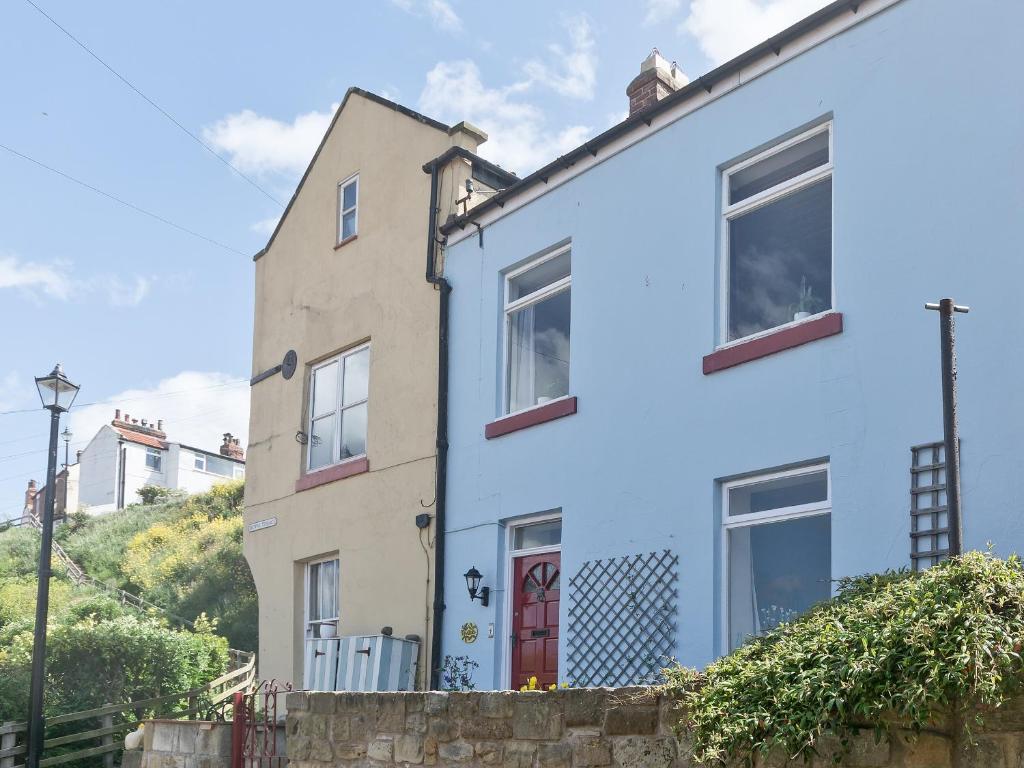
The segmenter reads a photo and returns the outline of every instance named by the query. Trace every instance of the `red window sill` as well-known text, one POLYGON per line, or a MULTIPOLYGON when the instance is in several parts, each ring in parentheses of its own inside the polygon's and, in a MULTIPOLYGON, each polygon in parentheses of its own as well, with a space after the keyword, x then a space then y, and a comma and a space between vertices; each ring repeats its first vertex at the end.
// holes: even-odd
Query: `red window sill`
POLYGON ((368 459, 364 457, 320 470, 304 474, 297 480, 295 487, 296 492, 300 492, 329 483, 369 471, 368 459))
POLYGON ((491 439, 543 423, 577 413, 577 398, 574 396, 565 398, 493 421, 485 425, 485 438, 491 439))
POLYGON ((358 238, 358 234, 354 234, 342 240, 335 245, 333 249, 337 250, 350 243, 354 241, 358 238))
POLYGON ((818 318, 781 329, 773 333, 715 351, 703 358, 703 373, 706 375, 761 358, 823 338, 841 333, 843 329, 843 314, 838 312, 831 312, 818 318))

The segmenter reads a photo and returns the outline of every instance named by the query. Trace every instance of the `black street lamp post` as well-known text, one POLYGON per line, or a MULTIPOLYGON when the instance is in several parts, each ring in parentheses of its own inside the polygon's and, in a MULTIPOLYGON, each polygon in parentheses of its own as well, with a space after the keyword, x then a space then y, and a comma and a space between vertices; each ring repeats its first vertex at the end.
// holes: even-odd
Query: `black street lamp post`
POLYGON ((48 459, 38 572, 38 583, 30 691, 30 702, 28 722, 28 746, 26 768, 38 768, 42 752, 44 736, 43 702, 49 586, 51 571, 50 567, 54 516, 56 471, 60 415, 70 408, 79 390, 64 374, 59 362, 49 375, 35 379, 44 408, 50 411, 51 418, 48 459))
POLYGON ((65 426, 65 428, 61 434, 61 437, 65 443, 65 458, 64 467, 69 468, 69 450, 70 442, 73 436, 69 426, 65 426))

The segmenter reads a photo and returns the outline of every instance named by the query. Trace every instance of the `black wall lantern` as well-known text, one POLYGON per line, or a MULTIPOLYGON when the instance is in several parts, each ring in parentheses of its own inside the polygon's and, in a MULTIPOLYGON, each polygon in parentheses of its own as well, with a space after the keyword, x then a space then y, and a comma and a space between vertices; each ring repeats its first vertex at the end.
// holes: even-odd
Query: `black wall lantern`
POLYGON ((483 607, 489 606, 489 598, 490 588, 486 586, 481 587, 480 583, 483 575, 473 566, 464 575, 471 601, 479 599, 483 607))

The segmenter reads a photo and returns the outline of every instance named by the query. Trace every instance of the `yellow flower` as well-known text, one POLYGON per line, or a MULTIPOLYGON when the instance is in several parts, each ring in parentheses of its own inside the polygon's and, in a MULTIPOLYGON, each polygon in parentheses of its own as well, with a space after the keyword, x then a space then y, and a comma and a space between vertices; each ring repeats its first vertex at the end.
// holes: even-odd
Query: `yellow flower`
POLYGON ((565 689, 569 688, 569 683, 567 682, 562 682, 561 684, 561 688, 565 689))
POLYGON ((523 685, 524 686, 521 686, 519 690, 522 692, 526 692, 528 690, 527 686, 523 685))
POLYGON ((557 690, 557 686, 556 684, 552 684, 548 686, 548 691, 555 691, 557 690))
POLYGON ((536 690, 537 686, 538 680, 536 676, 531 676, 528 681, 530 690, 536 690))

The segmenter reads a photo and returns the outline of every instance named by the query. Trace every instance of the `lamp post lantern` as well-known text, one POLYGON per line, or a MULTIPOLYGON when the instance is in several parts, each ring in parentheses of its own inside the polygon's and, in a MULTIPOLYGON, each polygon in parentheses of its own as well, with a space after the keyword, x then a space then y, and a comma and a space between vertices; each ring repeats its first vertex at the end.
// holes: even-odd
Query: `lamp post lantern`
POLYGON ((49 375, 34 379, 44 408, 50 411, 50 434, 38 574, 38 582, 31 675, 26 768, 38 768, 41 757, 44 737, 43 702, 49 587, 51 572, 50 567, 55 499, 55 486, 60 414, 69 410, 80 388, 66 377, 59 362, 49 375))

